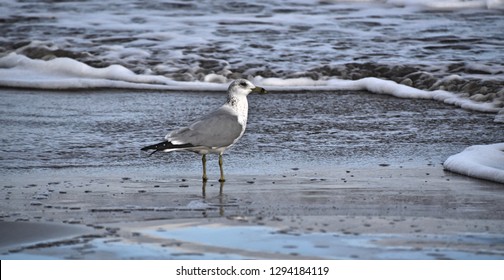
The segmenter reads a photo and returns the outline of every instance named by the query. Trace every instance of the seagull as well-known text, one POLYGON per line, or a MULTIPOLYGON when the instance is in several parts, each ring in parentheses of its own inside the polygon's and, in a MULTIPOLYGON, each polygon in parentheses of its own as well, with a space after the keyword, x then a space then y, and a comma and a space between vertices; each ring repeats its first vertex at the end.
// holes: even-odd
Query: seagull
POLYGON ((144 147, 140 150, 145 151, 154 150, 150 155, 160 151, 166 152, 179 151, 185 151, 194 152, 202 155, 203 176, 202 177, 203 183, 208 180, 206 172, 206 154, 219 154, 220 177, 219 182, 225 182, 223 167, 223 153, 240 139, 243 135, 246 128, 248 113, 248 105, 247 96, 252 92, 263 94, 267 93, 266 89, 254 85, 249 81, 245 79, 239 79, 232 82, 228 89, 228 95, 226 103, 216 110, 208 114, 190 125, 168 133, 165 137, 165 141, 144 147))

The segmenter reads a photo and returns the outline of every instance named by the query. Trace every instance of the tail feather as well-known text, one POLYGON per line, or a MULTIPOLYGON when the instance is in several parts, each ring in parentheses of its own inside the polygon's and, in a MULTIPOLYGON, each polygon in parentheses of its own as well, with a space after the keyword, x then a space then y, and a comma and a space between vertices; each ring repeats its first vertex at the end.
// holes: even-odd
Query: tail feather
POLYGON ((159 151, 162 151, 170 149, 178 149, 189 148, 194 147, 194 145, 187 143, 189 144, 174 144, 168 141, 164 141, 156 144, 151 145, 141 148, 142 151, 154 150, 155 151, 151 152, 149 156, 159 151))

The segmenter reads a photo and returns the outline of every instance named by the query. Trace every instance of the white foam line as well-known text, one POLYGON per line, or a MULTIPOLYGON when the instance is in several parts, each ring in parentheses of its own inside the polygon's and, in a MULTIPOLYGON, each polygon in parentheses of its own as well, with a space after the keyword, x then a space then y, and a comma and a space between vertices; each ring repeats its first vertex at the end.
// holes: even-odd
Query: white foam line
POLYGON ((255 77, 254 82, 271 90, 285 91, 292 90, 364 90, 378 94, 386 94, 401 98, 420 99, 431 99, 440 101, 466 109, 483 112, 496 113, 500 110, 494 103, 482 103, 458 96, 457 94, 441 90, 431 91, 421 90, 397 83, 393 81, 380 79, 371 77, 357 80, 348 80, 332 79, 325 81, 315 81, 307 78, 285 79, 255 77))
POLYGON ((144 75, 136 74, 123 66, 117 65, 113 65, 103 68, 96 68, 70 58, 57 58, 47 61, 35 59, 31 59, 25 56, 14 53, 8 55, 0 58, 0 86, 10 87, 48 89, 58 90, 67 89, 108 88, 158 89, 167 90, 212 90, 216 91, 225 89, 226 85, 200 82, 182 82, 174 81, 166 77, 157 75, 144 75))
MULTIPOLYGON (((181 82, 159 75, 145 75, 137 74, 120 65, 113 65, 103 68, 96 68, 70 58, 56 58, 48 61, 33 59, 15 53, 11 53, 0 58, 0 86, 24 88, 55 89, 121 88, 144 89, 175 90, 210 91, 222 91, 226 89, 227 85, 225 77, 214 74, 207 75, 205 81, 217 81, 220 83, 193 81, 195 82, 181 82)), ((336 79, 320 80, 313 80, 309 78, 282 79, 278 78, 263 78, 258 76, 252 79, 254 83, 263 86, 272 91, 298 91, 303 90, 307 91, 322 90, 364 90, 378 94, 386 94, 401 98, 422 99, 432 99, 463 108, 483 112, 498 113, 500 109, 493 103, 482 103, 458 96, 457 94, 441 90, 427 91, 414 88, 391 81, 371 77, 353 81, 336 79)))

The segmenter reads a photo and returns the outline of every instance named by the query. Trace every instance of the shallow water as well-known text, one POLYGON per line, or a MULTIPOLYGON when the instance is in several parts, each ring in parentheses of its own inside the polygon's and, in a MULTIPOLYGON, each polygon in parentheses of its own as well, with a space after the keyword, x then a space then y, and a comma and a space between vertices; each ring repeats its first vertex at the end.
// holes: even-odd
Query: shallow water
MULTIPOLYGON (((408 100, 360 92, 316 92, 288 94, 249 95, 249 123, 245 135, 225 156, 225 169, 233 173, 260 173, 285 167, 326 166, 375 166, 383 164, 422 166, 441 163, 449 156, 462 150, 469 145, 502 141, 503 135, 500 124, 494 123, 491 114, 472 112, 427 100, 408 100)), ((164 135, 173 129, 186 125, 224 102, 226 95, 217 93, 179 92, 111 91, 50 92, 23 90, 0 90, 0 119, 2 139, 0 146, 0 172, 17 174, 29 171, 59 170, 63 172, 87 172, 91 170, 122 170, 135 173, 147 170, 154 173, 177 172, 199 175, 201 162, 198 155, 187 153, 156 154, 152 156, 140 151, 141 147, 163 140, 164 135)), ((209 169, 216 173, 217 164, 210 156, 209 169)))
POLYGON ((500 257, 494 252, 473 252, 467 249, 473 246, 482 247, 486 245, 491 248, 497 242, 502 242, 502 235, 477 235, 457 236, 459 242, 464 243, 463 248, 458 248, 452 244, 454 236, 432 235, 421 235, 367 234, 350 235, 321 232, 302 233, 294 231, 288 231, 262 226, 233 226, 212 225, 208 226, 197 226, 173 229, 168 231, 159 231, 144 232, 150 235, 158 236, 168 240, 172 239, 210 246, 238 249, 250 252, 257 252, 326 259, 434 259, 438 258, 457 259, 496 259, 500 257), (424 244, 423 248, 415 250, 409 244, 424 244), (387 242, 389 246, 385 248, 380 247, 387 242))
POLYGON ((433 234, 363 233, 306 231, 298 229, 251 225, 230 225, 218 223, 198 224, 175 224, 159 224, 155 229, 151 227, 123 229, 122 234, 114 236, 90 235, 58 241, 26 245, 2 254, 2 259, 154 259, 181 259, 185 260, 200 259, 361 259, 412 259, 416 260, 451 259, 483 260, 502 259, 502 234, 433 234))

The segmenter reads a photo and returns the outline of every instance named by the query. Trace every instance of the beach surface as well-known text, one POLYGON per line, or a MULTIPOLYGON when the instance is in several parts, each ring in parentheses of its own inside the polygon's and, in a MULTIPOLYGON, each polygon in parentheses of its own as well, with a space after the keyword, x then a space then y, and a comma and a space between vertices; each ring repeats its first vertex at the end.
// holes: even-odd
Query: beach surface
POLYGON ((24 179, 15 188, 3 187, 2 219, 0 223, 2 259, 500 259, 504 258, 503 185, 466 177, 443 171, 439 164, 420 168, 402 168, 395 166, 321 170, 285 170, 275 175, 256 174, 231 176, 227 183, 209 182, 204 186, 197 178, 172 179, 168 176, 158 179, 138 177, 124 178, 111 176, 106 178, 80 177, 58 178, 62 181, 24 179))
POLYGON ((151 1, 125 0, 115 4, 108 1, 27 1, 3 0, 0 4, 0 196, 0 259, 489 259, 504 259, 504 32, 504 1, 471 0, 433 1, 416 0, 324 1, 151 1), (241 77, 272 92, 265 96, 250 95, 248 123, 244 136, 224 156, 225 184, 217 182, 219 171, 216 155, 207 157, 209 183, 201 183, 201 157, 190 153, 157 153, 151 156, 139 149, 163 140, 167 132, 183 127, 224 103, 228 84, 241 77))
POLYGON ((273 93, 267 96, 251 95, 249 126, 245 135, 223 158, 227 181, 219 184, 217 157, 208 157, 209 182, 201 183, 200 156, 188 153, 157 154, 150 156, 139 151, 142 146, 162 139, 168 127, 184 125, 191 120, 183 117, 196 115, 223 102, 223 96, 216 93, 189 93, 132 91, 54 92, 2 89, 2 184, 0 194, 1 259, 504 259, 504 185, 447 172, 441 164, 446 158, 483 139, 489 143, 502 141, 501 124, 495 123, 491 114, 472 112, 429 100, 408 100, 362 92, 273 93))

